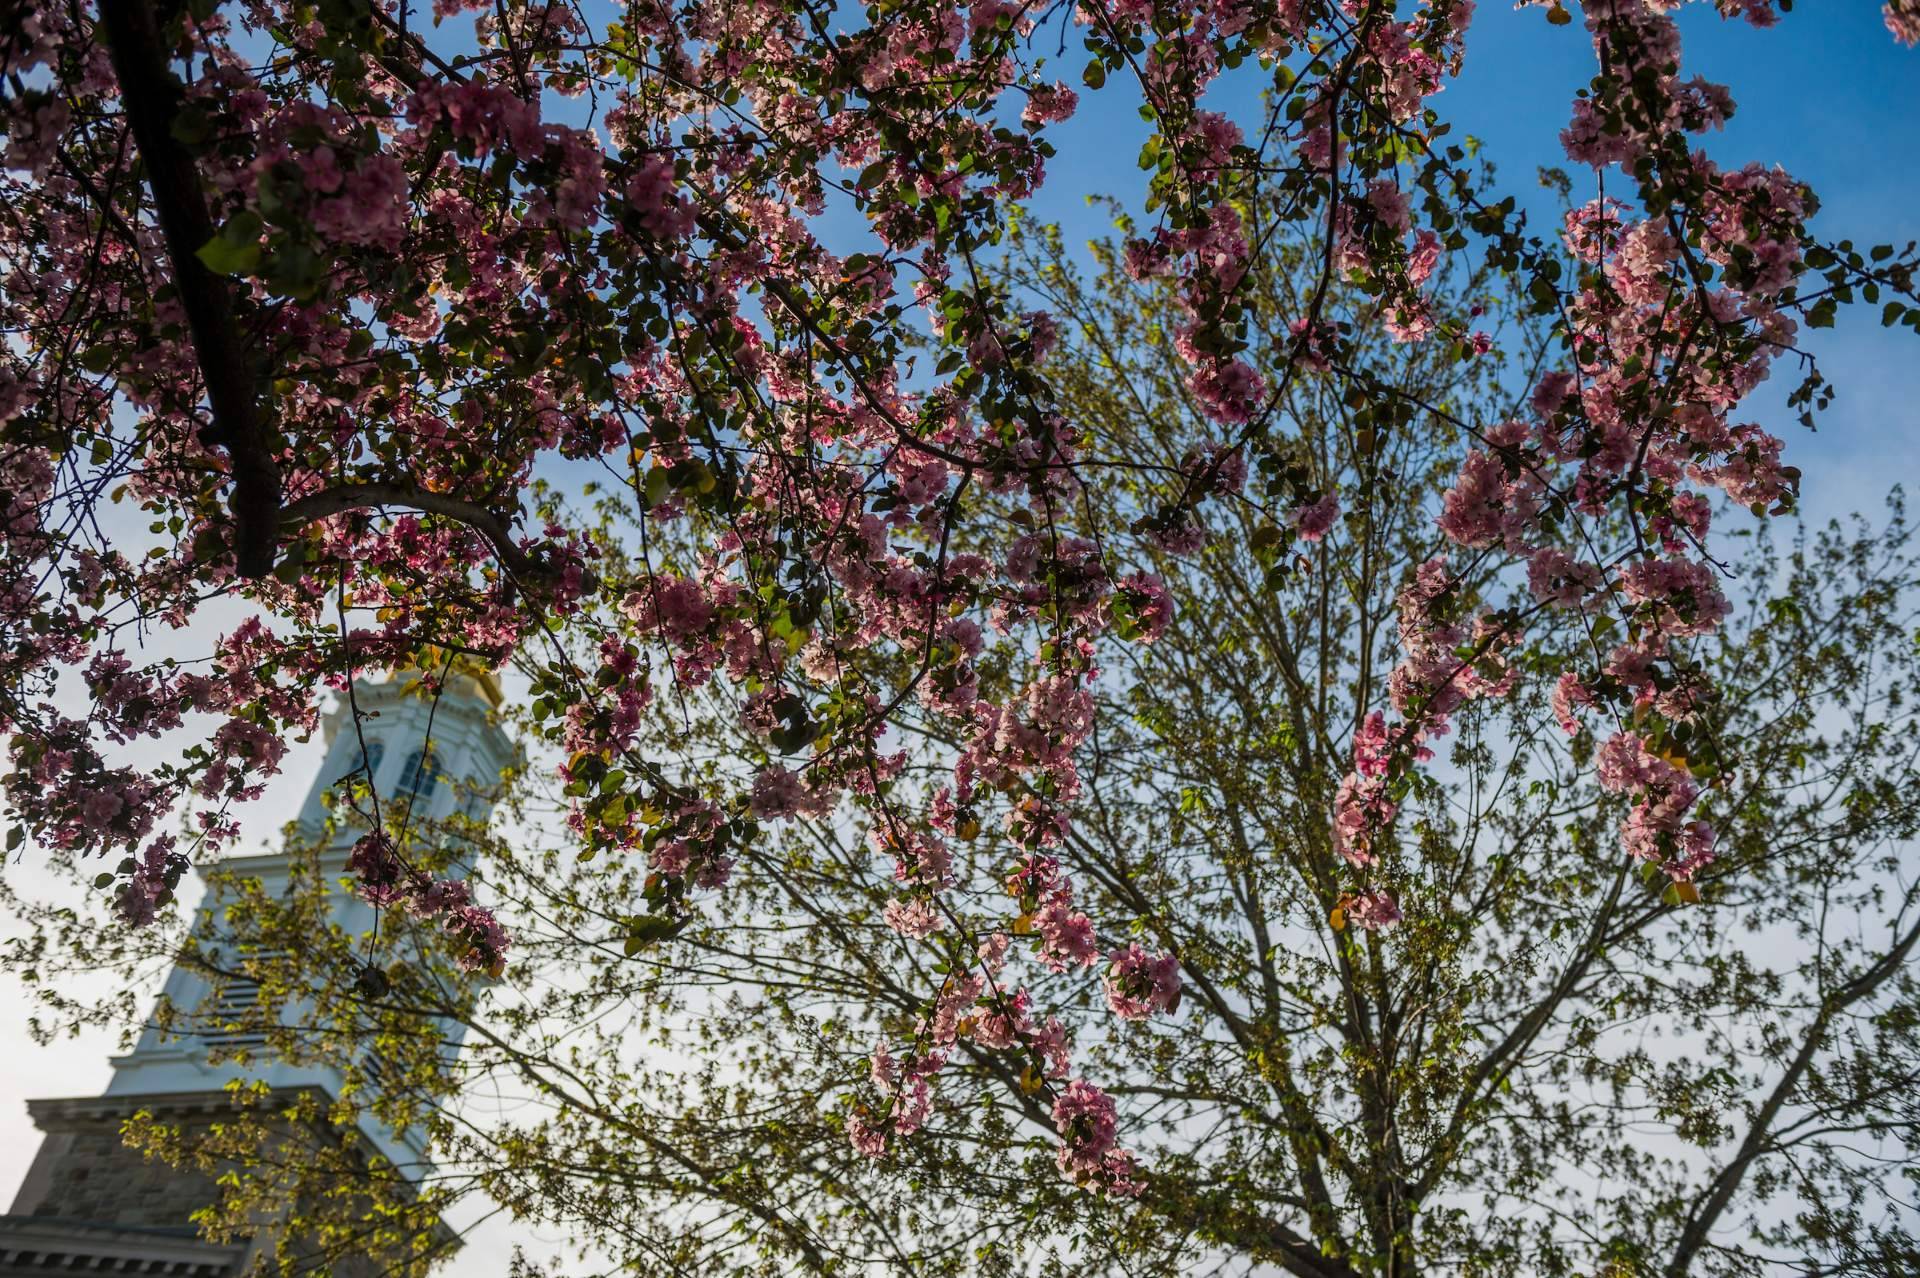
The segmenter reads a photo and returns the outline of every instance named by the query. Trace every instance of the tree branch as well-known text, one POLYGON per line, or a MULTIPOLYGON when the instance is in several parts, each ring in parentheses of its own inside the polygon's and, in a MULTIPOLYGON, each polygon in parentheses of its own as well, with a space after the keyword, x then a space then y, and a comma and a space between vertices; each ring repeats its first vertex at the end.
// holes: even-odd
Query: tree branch
POLYGON ((1920 925, 1915 925, 1886 954, 1853 981, 1844 986, 1825 1002, 1794 1058, 1755 1117, 1739 1149, 1708 1186, 1706 1194, 1690 1214, 1666 1271, 1670 1278, 1685 1275, 1753 1163, 1767 1150, 1775 1121, 1826 1041, 1828 1025, 1845 1009, 1874 992, 1901 969, 1920 938, 1920 925))
POLYGON ((555 575, 551 564, 516 545, 507 521, 482 506, 446 495, 396 484, 375 482, 335 486, 296 500, 278 511, 277 527, 280 532, 293 532, 306 524, 351 510, 372 509, 399 505, 462 522, 487 539, 503 566, 516 577, 543 581, 555 575))
POLYGON ((197 254, 215 235, 192 156, 171 133, 181 93, 169 71, 156 8, 149 0, 102 0, 100 11, 127 121, 144 167, 209 403, 212 421, 207 438, 227 450, 234 489, 229 504, 234 523, 234 546, 239 574, 252 579, 272 572, 282 488, 280 474, 258 417, 252 363, 233 321, 233 301, 223 280, 206 267, 197 254))
POLYGON ((1314 1243, 1261 1212, 1230 1201, 1227 1196, 1208 1194, 1174 1176, 1162 1174, 1150 1176, 1141 1201, 1173 1226, 1212 1243, 1237 1248, 1251 1258, 1276 1265, 1299 1278, 1355 1278, 1356 1272, 1343 1258, 1327 1256, 1314 1243))

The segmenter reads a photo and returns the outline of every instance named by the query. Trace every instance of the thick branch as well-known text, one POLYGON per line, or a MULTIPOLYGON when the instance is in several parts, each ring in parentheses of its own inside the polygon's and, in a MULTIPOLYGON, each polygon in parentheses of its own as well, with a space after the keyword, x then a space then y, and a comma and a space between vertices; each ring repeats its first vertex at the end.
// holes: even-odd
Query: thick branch
POLYGON ((464 523, 487 539, 503 566, 517 578, 540 580, 553 575, 550 565, 517 546, 508 523, 491 511, 476 504, 429 491, 388 483, 361 483, 331 487, 288 504, 278 512, 278 529, 289 534, 309 523, 347 511, 400 505, 464 523))
POLYGON ((1276 1265, 1299 1278, 1355 1278, 1355 1270, 1343 1259, 1328 1256, 1309 1240, 1260 1212, 1232 1202, 1228 1196, 1205 1194, 1169 1175, 1150 1176, 1141 1201, 1173 1226, 1210 1242, 1235 1248, 1251 1258, 1276 1265))
POLYGON ((146 0, 101 0, 100 13, 109 37, 111 59, 120 87, 125 114, 142 160, 213 416, 209 439, 227 450, 234 489, 230 500, 238 571, 244 577, 262 577, 273 569, 282 479, 258 417, 251 363, 233 321, 233 304, 224 281, 207 268, 197 255, 215 234, 192 157, 171 133, 181 94, 169 70, 154 6, 146 0))

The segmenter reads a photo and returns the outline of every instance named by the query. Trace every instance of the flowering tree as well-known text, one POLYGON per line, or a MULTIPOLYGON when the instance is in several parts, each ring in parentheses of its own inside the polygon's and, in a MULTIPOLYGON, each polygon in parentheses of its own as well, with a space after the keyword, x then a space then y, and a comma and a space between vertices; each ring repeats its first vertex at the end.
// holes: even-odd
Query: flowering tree
MULTIPOLYGON (((1911 1273, 1919 1253, 1899 1201, 1914 1139, 1917 786, 1914 725, 1920 562, 1897 502, 1887 524, 1742 551, 1729 622, 1694 651, 1722 694, 1695 721, 1745 764, 1699 800, 1722 837, 1688 904, 1657 869, 1620 856, 1616 826, 1631 803, 1594 777, 1595 730, 1552 724, 1550 679, 1468 705, 1379 850, 1405 909, 1392 928, 1350 889, 1332 827, 1353 733, 1403 652, 1394 596, 1440 541, 1431 519, 1457 471, 1456 442, 1413 423, 1363 425, 1335 383, 1304 381, 1281 408, 1317 471, 1365 499, 1270 588, 1257 552, 1258 511, 1237 507, 1199 555, 1178 558, 1123 530, 1112 548, 1162 575, 1177 618, 1152 644, 1125 647, 1093 686, 1098 730, 1080 753, 1085 815, 1050 853, 1099 943, 1100 962, 1053 971, 1019 958, 1020 936, 990 930, 1002 903, 1031 890, 1017 843, 991 827, 950 847, 954 921, 919 939, 890 926, 899 883, 854 821, 807 816, 741 848, 734 883, 668 938, 635 908, 651 868, 635 857, 587 874, 558 830, 565 788, 534 768, 508 794, 520 827, 494 838, 455 822, 423 843, 461 845, 517 937, 506 978, 465 997, 451 962, 398 915, 376 941, 319 928, 328 886, 319 864, 284 898, 237 874, 218 934, 189 944, 190 960, 270 992, 166 1010, 178 1031, 258 1034, 276 1055, 335 1064, 350 1083, 325 1117, 344 1128, 364 1114, 433 1131, 437 1168, 419 1186, 329 1153, 294 1163, 261 1156, 277 1124, 321 1115, 254 1108, 212 1133, 137 1124, 144 1148, 200 1167, 238 1167, 208 1223, 241 1231, 292 1215, 281 1242, 350 1255, 442 1243, 430 1221, 472 1191, 582 1244, 593 1272, 1043 1274, 1051 1251, 1080 1274, 1654 1274, 1911 1273), (1060 1112, 1082 1135, 1136 1151, 1133 1197, 1087 1195, 1058 1175, 1060 1112), (1014 1038, 1039 1026, 1115 1101, 1110 1112, 1081 1080, 1051 1095, 1014 1038), (915 1132, 870 1161, 849 1137, 904 1094, 915 1132), (441 1040, 447 1021, 467 1026, 457 1058, 441 1040), (936 1078, 907 1068, 937 1050, 936 1078)), ((1083 286, 1055 237, 1031 232, 1018 242, 1011 279, 1061 318, 1050 374, 1063 409, 1140 459, 1177 463, 1200 419, 1170 325, 1172 283, 1106 274, 1083 286)), ((1511 369, 1538 357, 1520 332, 1478 361, 1372 334, 1350 357, 1380 383, 1470 416, 1496 411, 1511 369)), ((765 745, 723 680, 649 707, 641 731, 678 756, 747 776, 765 745)), ((71 914, 47 909, 10 955, 60 999, 81 971, 175 951, 165 928, 76 937, 71 914)), ((1274 244, 1245 286, 1256 367, 1283 352, 1312 261, 1308 237, 1274 244)), ((949 782, 950 724, 920 702, 900 714, 905 763, 890 793, 908 807, 949 782)), ((1514 332, 1492 274, 1435 279, 1435 308, 1514 332)), ((1551 669, 1585 638, 1578 616, 1543 617, 1511 655, 1520 670, 1551 669)), ((1078 517, 1124 529, 1151 483, 1103 485, 1078 517)), ((1495 554, 1463 585, 1481 599, 1526 586, 1526 558, 1495 554)), ((1016 677, 1010 649, 979 664, 987 690, 1016 677)), ((670 559, 698 548, 679 526, 655 548, 670 559)))
MULTIPOLYGON (((1165 586, 1076 510, 1122 511, 1145 546, 1191 555, 1229 509, 1248 516, 1264 582, 1369 500, 1303 453, 1282 409, 1302 382, 1341 386, 1365 431, 1416 422, 1463 452, 1439 519, 1448 546, 1417 566, 1397 601, 1402 650, 1381 702, 1344 731, 1351 765, 1331 808, 1344 921, 1381 928, 1410 905, 1384 857, 1432 742, 1470 701, 1512 697, 1529 673, 1554 682, 1553 716, 1599 730, 1598 780, 1629 799, 1619 849, 1688 896, 1716 849, 1699 794, 1728 762, 1701 717, 1714 689, 1690 650, 1728 611, 1706 543, 1713 491, 1762 514, 1791 507, 1797 474, 1739 403, 1781 358, 1802 365, 1809 411, 1827 391, 1793 336, 1858 297, 1914 327, 1913 252, 1823 245, 1806 230, 1814 195, 1784 172, 1723 164, 1696 146, 1733 108, 1727 89, 1682 76, 1675 23, 1657 0, 1601 0, 1583 11, 1598 67, 1561 136, 1594 192, 1547 238, 1477 180, 1430 101, 1463 63, 1472 4, 1297 3, 876 5, 858 16, 804 4, 630 3, 612 17, 564 4, 150 3, 18 7, 4 28, 6 505, 1 719, 12 734, 9 803, 41 845, 121 861, 101 878, 132 922, 151 919, 193 856, 216 850, 327 690, 393 663, 528 661, 539 728, 560 749, 578 848, 645 864, 637 942, 681 929, 767 825, 850 806, 898 882, 884 917, 901 936, 981 930, 986 948, 924 989, 926 1032, 875 1071, 876 1100, 851 1128, 852 1144, 878 1157, 922 1123, 948 1020, 977 998, 1056 1123, 1060 1172, 1111 1196, 1141 1188, 1106 1093, 1075 1072, 1060 1025, 1024 1015, 1010 955, 1050 973, 1102 968, 1118 1018, 1170 1010, 1179 966, 1162 948, 1106 948, 1059 853, 1078 828, 1102 662, 1169 626, 1165 586), (1192 430, 1170 462, 1144 463, 1065 410, 1050 365, 1059 319, 996 281, 992 264, 1078 99, 1043 54, 1073 43, 1083 89, 1129 95, 1148 119, 1143 226, 1123 249, 1129 274, 1167 283, 1192 430), (1429 286, 1443 260, 1463 256, 1522 280, 1551 352, 1519 412, 1461 420, 1366 373, 1355 352, 1378 334, 1471 360, 1493 339, 1436 307, 1429 286), (750 777, 707 771, 654 749, 640 730, 651 701, 731 685, 766 760, 750 777), (1303 235, 1316 273, 1257 365, 1244 281, 1273 244, 1303 235), (953 844, 993 825, 1014 848, 1001 926, 963 920, 953 844), (916 705, 948 725, 947 780, 908 804, 889 731, 916 705), (148 656, 141 638, 191 627, 215 598, 243 613, 205 662, 148 656), (1547 616, 1577 619, 1586 644, 1536 672, 1514 659, 1547 616), (1496 606, 1470 588, 1494 555, 1527 560, 1527 592, 1496 606), (193 737, 176 759, 141 768, 120 748, 174 731, 193 737), (1238 83, 1270 90, 1239 119, 1206 106, 1238 83), (63 666, 85 680, 84 711, 54 697, 63 666), (590 483, 619 522, 569 515, 590 483), (160 832, 183 809, 190 838, 160 832)), ((374 830, 355 859, 370 894, 441 918, 468 966, 499 971, 510 941, 496 919, 374 830)), ((1719 0, 1723 15, 1771 24, 1769 0, 1719 0)), ((1910 41, 1912 8, 1896 2, 1887 22, 1910 41)))

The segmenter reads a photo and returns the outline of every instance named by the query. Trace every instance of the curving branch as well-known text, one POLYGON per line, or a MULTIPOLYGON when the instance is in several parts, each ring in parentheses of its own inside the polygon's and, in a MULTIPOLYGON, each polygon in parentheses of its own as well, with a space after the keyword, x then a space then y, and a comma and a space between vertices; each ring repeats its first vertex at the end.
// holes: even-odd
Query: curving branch
POLYGON ((102 0, 101 12, 126 113, 147 178, 208 397, 212 421, 207 437, 228 452, 234 488, 230 501, 238 572, 256 579, 272 573, 279 537, 313 521, 348 510, 400 505, 453 519, 484 535, 504 567, 518 579, 545 580, 555 575, 551 565, 517 546, 507 521, 477 504, 398 484, 372 483, 336 486, 283 506, 283 481, 258 410, 253 362, 234 322, 234 302, 226 283, 200 260, 198 252, 215 234, 192 156, 170 131, 180 103, 180 89, 168 69, 160 16, 151 0, 102 0))
POLYGON ((508 521, 483 506, 438 493, 394 483, 367 482, 330 487, 295 501, 278 510, 277 533, 291 533, 310 523, 347 511, 402 506, 454 520, 470 527, 488 540, 501 564, 517 578, 543 580, 554 576, 554 566, 516 544, 508 521))

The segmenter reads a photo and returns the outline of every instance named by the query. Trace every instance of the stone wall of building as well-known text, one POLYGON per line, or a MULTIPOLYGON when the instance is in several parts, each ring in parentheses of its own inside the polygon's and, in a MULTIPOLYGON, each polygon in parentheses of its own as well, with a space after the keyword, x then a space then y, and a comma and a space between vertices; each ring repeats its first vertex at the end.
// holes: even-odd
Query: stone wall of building
MULTIPOLYGON (((235 1111, 226 1093, 93 1097, 30 1102, 30 1112, 45 1138, 8 1215, 0 1217, 0 1278, 47 1268, 121 1271, 129 1257, 145 1256, 186 1278, 234 1278, 257 1262, 270 1262, 275 1231, 268 1226, 255 1238, 222 1245, 202 1242, 193 1214, 219 1201, 216 1174, 149 1158, 124 1142, 123 1124, 144 1109, 158 1121, 180 1129, 182 1142, 190 1149, 210 1125, 232 1117, 235 1111), (182 1264, 183 1247, 207 1259, 182 1264)), ((297 1269, 307 1276, 326 1271, 334 1278, 371 1278, 405 1272, 397 1257, 346 1255, 327 1265, 311 1248, 298 1248, 297 1269)), ((297 1157, 289 1147, 280 1147, 269 1157, 297 1157)), ((282 1132, 291 1143, 314 1137, 282 1132)), ((291 1101, 296 1093, 274 1094, 277 1102, 291 1101)), ((458 1243, 448 1234, 442 1245, 458 1243)))
MULTIPOLYGON (((13 1204, 12 1214, 56 1218, 120 1226, 193 1229, 193 1213, 215 1201, 219 1192, 211 1175, 150 1160, 124 1143, 122 1123, 140 1108, 139 1098, 36 1101, 29 1107, 35 1122, 45 1134, 41 1148, 13 1204)), ((218 1115, 202 1103, 202 1113, 186 1115, 189 1125, 203 1126, 218 1115)))

